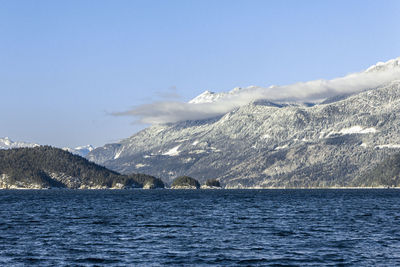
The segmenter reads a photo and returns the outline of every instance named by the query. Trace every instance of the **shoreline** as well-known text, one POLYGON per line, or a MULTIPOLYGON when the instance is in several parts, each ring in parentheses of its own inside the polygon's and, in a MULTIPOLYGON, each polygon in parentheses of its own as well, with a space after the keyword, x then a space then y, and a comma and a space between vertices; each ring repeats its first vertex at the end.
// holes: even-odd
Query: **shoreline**
POLYGON ((126 191, 134 191, 138 190, 151 191, 155 190, 182 191, 186 190, 195 191, 231 190, 364 190, 389 189, 393 189, 398 190, 400 187, 309 187, 311 188, 303 187, 299 188, 291 187, 273 187, 263 188, 259 187, 237 188, 205 188, 193 189, 185 188, 187 189, 179 188, 156 188, 152 189, 140 188, 83 188, 56 188, 58 187, 50 188, 26 188, 20 187, 18 188, 14 187, 12 188, 0 188, 0 192, 2 190, 60 190, 83 191, 93 191, 95 190, 104 191, 108 190, 113 191, 119 191, 117 190, 126 191))

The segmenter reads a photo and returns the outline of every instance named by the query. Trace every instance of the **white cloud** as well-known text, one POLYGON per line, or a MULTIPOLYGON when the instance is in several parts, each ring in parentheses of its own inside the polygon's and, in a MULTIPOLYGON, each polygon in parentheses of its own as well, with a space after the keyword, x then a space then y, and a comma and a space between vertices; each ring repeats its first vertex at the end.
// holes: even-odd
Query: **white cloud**
POLYGON ((136 107, 129 111, 114 113, 114 115, 128 115, 136 117, 140 122, 145 123, 155 124, 175 122, 187 120, 197 120, 209 118, 224 114, 236 108, 247 104, 254 100, 265 99, 272 101, 293 101, 300 102, 319 101, 336 95, 354 93, 368 89, 372 89, 387 82, 400 79, 400 57, 393 60, 370 67, 367 71, 351 74, 343 77, 330 80, 318 80, 307 82, 301 82, 290 85, 264 88, 254 86, 238 90, 236 89, 228 93, 220 93, 214 102, 200 103, 186 103, 174 101, 166 101, 147 104, 136 107))

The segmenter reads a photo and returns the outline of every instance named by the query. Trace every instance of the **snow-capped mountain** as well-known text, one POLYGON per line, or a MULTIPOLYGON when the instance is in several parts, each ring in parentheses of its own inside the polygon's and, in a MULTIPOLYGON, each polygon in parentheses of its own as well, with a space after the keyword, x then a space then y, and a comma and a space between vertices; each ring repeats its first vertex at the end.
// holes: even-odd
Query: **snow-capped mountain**
POLYGON ((186 103, 180 102, 167 101, 152 103, 135 107, 130 110, 116 113, 122 115, 130 115, 135 117, 135 120, 153 125, 155 124, 176 123, 181 121, 194 120, 202 120, 223 115, 237 109, 256 101, 268 101, 277 104, 294 105, 302 103, 309 104, 323 103, 326 99, 337 98, 339 96, 355 94, 377 87, 397 79, 400 75, 399 58, 383 63, 379 63, 363 71, 353 73, 337 78, 329 80, 322 79, 305 82, 299 82, 294 84, 264 87, 252 86, 244 88, 236 88, 228 92, 215 93, 207 91, 186 103))
MULTIPOLYGON (((349 91, 343 90, 338 94, 322 100, 315 105, 277 103, 268 99, 252 101, 217 117, 152 126, 122 141, 95 149, 87 155, 88 159, 123 173, 139 172, 154 175, 168 181, 180 175, 190 175, 202 181, 211 178, 217 178, 226 186, 231 188, 250 187, 317 187, 356 186, 363 174, 387 156, 400 150, 400 67, 399 58, 383 63, 379 63, 360 73, 379 72, 380 83, 376 80, 361 80, 356 90, 349 91)), ((218 98, 216 93, 207 92, 191 100, 195 103, 208 103, 228 97, 236 92, 222 93, 218 98)), ((349 78, 345 77, 334 80, 339 85, 349 78)), ((326 83, 321 81, 321 88, 326 89, 326 83)), ((296 85, 292 85, 294 91, 296 85)))
POLYGON ((212 103, 225 99, 236 96, 240 93, 245 91, 255 89, 260 87, 253 86, 249 86, 251 87, 243 88, 237 87, 230 91, 229 92, 225 92, 217 93, 209 91, 208 90, 204 92, 188 102, 188 103, 193 104, 212 103))
MULTIPOLYGON (((271 93, 271 97, 274 102, 285 103, 287 102, 285 98, 291 98, 282 94, 272 93, 274 91, 278 92, 287 90, 292 88, 303 86, 308 83, 297 83, 297 84, 285 86, 278 86, 272 85, 267 88, 256 86, 251 86, 244 88, 237 87, 230 91, 217 93, 209 91, 206 91, 189 101, 188 103, 193 104, 215 103, 216 102, 226 101, 241 96, 249 97, 249 95, 255 95, 249 102, 260 99, 268 98, 266 94, 271 93)), ((328 81, 320 80, 308 82, 309 83, 320 83, 320 89, 324 90, 323 83, 328 82, 332 83, 333 81, 343 79, 354 79, 358 77, 368 79, 369 77, 376 78, 378 77, 378 84, 372 87, 378 86, 379 84, 391 81, 400 76, 400 56, 399 58, 393 59, 386 62, 380 62, 368 68, 367 70, 351 74, 344 77, 328 81)), ((344 91, 338 93, 350 93, 345 89, 341 89, 344 91)), ((362 84, 358 91, 362 91, 363 89, 362 84)), ((358 92, 356 88, 354 92, 358 92)), ((332 87, 331 90, 335 91, 332 87)), ((297 97, 301 99, 301 96, 297 97)), ((333 95, 328 97, 333 97, 333 95)))
POLYGON ((384 72, 396 70, 400 69, 400 56, 399 58, 393 59, 386 62, 379 62, 376 64, 368 68, 365 72, 384 72))
POLYGON ((73 154, 75 154, 84 157, 93 150, 96 149, 91 145, 87 145, 85 146, 79 146, 75 148, 71 148, 65 147, 62 149, 65 150, 73 154))
POLYGON ((36 147, 40 145, 33 143, 22 142, 18 141, 14 141, 7 137, 3 137, 5 138, 0 138, 0 149, 9 149, 13 148, 30 147, 36 147))

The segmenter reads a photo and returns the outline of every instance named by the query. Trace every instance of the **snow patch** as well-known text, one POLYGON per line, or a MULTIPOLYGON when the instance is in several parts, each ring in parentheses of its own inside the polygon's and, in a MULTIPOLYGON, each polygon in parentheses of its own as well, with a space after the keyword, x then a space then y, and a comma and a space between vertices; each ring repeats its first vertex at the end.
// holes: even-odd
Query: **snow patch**
POLYGON ((191 151, 190 154, 199 154, 206 153, 206 151, 204 150, 193 150, 195 151, 191 151))
POLYGON ((279 150, 284 149, 288 147, 287 143, 286 145, 276 147, 274 150, 279 150))
POLYGON ((140 168, 145 167, 150 165, 146 164, 139 163, 135 165, 136 168, 140 168))
POLYGON ((180 154, 180 152, 178 150, 181 145, 177 145, 179 146, 176 146, 172 148, 166 152, 161 155, 173 156, 176 156, 180 154))
POLYGON ((346 128, 342 128, 339 132, 335 131, 332 131, 325 135, 326 132, 325 131, 321 131, 319 136, 320 140, 322 138, 326 138, 340 135, 357 134, 366 134, 375 133, 378 131, 373 127, 368 128, 364 128, 361 126, 357 125, 346 128))
POLYGON ((196 140, 192 143, 192 146, 196 146, 199 142, 200 141, 196 140))
POLYGON ((118 159, 120 157, 121 151, 119 151, 115 154, 114 159, 118 159))
POLYGON ((194 158, 185 158, 187 159, 183 159, 183 163, 188 163, 194 160, 194 158))
POLYGON ((338 133, 343 134, 362 134, 375 133, 378 131, 375 128, 371 127, 372 128, 368 128, 362 129, 364 128, 358 125, 357 125, 349 128, 344 128, 338 133))

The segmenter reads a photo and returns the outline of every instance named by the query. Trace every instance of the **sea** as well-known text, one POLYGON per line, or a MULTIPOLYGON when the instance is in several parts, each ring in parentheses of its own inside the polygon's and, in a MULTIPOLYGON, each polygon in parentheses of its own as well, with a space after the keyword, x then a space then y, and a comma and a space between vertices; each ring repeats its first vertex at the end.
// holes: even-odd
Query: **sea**
POLYGON ((393 189, 257 190, 52 190, 0 190, 0 266, 400 266, 400 190, 393 189))

